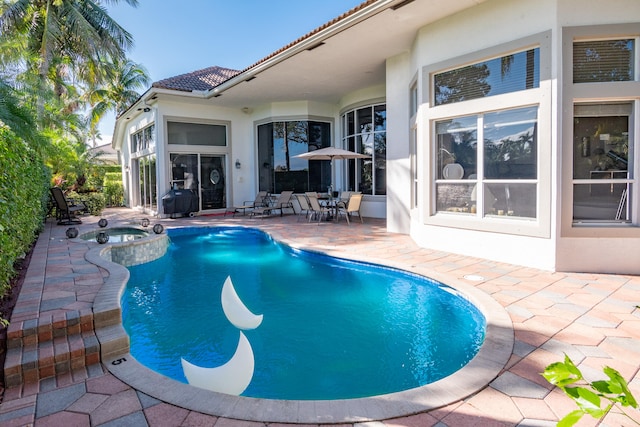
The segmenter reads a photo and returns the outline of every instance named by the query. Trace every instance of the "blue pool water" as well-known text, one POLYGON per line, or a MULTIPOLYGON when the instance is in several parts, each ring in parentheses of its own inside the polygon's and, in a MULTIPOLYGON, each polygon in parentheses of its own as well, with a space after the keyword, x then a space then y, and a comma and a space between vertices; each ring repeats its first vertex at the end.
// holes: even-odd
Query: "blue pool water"
POLYGON ((205 367, 219 367, 231 358, 238 343, 239 332, 226 318, 221 307, 220 296, 225 277, 230 276, 239 297, 252 312, 264 316, 261 326, 244 332, 253 349, 255 360, 255 373, 243 396, 292 400, 357 398, 406 390, 433 382, 458 370, 474 357, 484 340, 485 320, 479 310, 450 287, 420 276, 376 265, 342 260, 311 252, 296 250, 275 241, 259 230, 226 227, 194 228, 168 230, 171 242, 167 255, 158 260, 129 268, 131 276, 122 300, 124 326, 131 339, 131 353, 142 364, 173 379, 186 383, 180 359, 205 367))

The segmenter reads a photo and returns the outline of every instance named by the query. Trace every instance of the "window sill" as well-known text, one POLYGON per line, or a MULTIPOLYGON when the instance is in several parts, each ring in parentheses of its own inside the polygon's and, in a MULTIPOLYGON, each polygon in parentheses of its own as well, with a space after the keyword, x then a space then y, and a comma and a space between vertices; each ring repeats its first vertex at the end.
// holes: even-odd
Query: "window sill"
POLYGON ((533 237, 550 238, 550 232, 549 227, 542 224, 539 220, 513 216, 503 215, 494 215, 482 217, 465 213, 447 212, 439 212, 425 219, 424 224, 429 225, 447 227, 477 231, 533 237))

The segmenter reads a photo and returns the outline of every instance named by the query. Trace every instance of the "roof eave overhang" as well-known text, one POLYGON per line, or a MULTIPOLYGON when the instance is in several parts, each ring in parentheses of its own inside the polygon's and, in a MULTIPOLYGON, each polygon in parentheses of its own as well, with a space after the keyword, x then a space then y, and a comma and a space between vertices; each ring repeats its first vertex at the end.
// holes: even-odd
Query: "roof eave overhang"
POLYGON ((222 95, 222 93, 239 84, 256 77, 259 73, 277 65, 296 55, 308 50, 315 48, 325 40, 363 21, 370 17, 387 9, 394 3, 398 3, 398 0, 380 0, 372 3, 350 15, 343 18, 321 30, 270 57, 268 57, 212 89, 206 92, 205 98, 216 97, 222 95))
POLYGON ((120 150, 124 139, 122 134, 124 131, 124 122, 134 118, 141 114, 145 107, 150 107, 155 103, 159 95, 168 95, 204 99, 208 99, 208 91, 183 91, 161 88, 152 87, 144 93, 126 110, 119 115, 115 120, 114 133, 111 146, 116 150, 120 150))

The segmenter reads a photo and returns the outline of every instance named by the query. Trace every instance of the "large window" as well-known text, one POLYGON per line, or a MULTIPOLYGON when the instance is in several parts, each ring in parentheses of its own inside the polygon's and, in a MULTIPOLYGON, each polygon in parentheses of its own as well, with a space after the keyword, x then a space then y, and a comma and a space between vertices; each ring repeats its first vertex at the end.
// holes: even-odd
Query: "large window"
POLYGON ((371 195, 386 195, 386 104, 378 104, 356 109, 343 114, 342 121, 343 146, 348 150, 371 156, 369 159, 348 160, 347 190, 356 191, 371 195))
POLYGON ((540 80, 539 69, 539 48, 516 53, 443 72, 434 75, 434 105, 441 105, 459 102, 539 87, 540 80))
POLYGON ((635 39, 616 39, 612 40, 579 41, 574 43, 573 48, 573 83, 629 81, 634 80, 635 66, 634 68, 635 58, 634 49, 635 39))
POLYGON ((156 170, 156 154, 151 154, 135 159, 133 163, 138 172, 138 192, 137 199, 140 207, 150 211, 157 211, 157 193, 156 170))
POLYGON ((629 224, 634 223, 634 198, 636 173, 634 162, 634 122, 636 101, 631 98, 620 98, 619 85, 627 85, 624 93, 633 94, 628 82, 638 81, 637 37, 586 39, 574 40, 572 60, 573 89, 577 91, 589 90, 585 100, 575 97, 573 109, 572 167, 572 186, 573 190, 572 219, 575 226, 612 223, 629 224), (600 100, 595 103, 591 99, 600 100))
POLYGON ((152 124, 136 132, 131 136, 131 153, 135 153, 147 150, 155 150, 155 126, 156 125, 152 124))
POLYGON ((180 145, 191 145, 206 146, 225 147, 227 143, 226 125, 175 122, 167 121, 168 138, 169 144, 180 145))
POLYGON ((297 158, 297 155, 331 145, 331 123, 312 121, 281 121, 258 125, 258 168, 259 190, 279 193, 284 190, 290 190, 297 193, 309 191, 320 191, 325 192, 331 184, 331 163, 327 160, 309 160, 297 158))
POLYGON ((525 218, 536 218, 537 169, 537 125, 538 107, 526 107, 438 121, 436 125, 436 211, 480 216, 507 216, 525 218))

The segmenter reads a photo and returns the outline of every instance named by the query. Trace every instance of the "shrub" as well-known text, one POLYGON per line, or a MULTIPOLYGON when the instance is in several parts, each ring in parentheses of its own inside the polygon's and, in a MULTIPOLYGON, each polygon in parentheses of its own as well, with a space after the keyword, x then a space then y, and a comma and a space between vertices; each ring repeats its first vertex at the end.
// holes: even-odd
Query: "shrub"
POLYGON ((103 186, 103 190, 106 200, 107 206, 124 206, 124 188, 122 182, 122 176, 121 172, 107 172, 104 177, 103 186))
POLYGON ((96 192, 91 192, 83 193, 69 192, 66 197, 72 199, 76 202, 82 202, 86 206, 90 214, 96 216, 100 216, 106 205, 105 197, 102 193, 96 192))
POLYGON ((41 232, 49 198, 49 186, 50 176, 39 154, 11 132, 8 128, 0 124, 0 268, 0 297, 7 292, 11 279, 15 273, 14 266, 17 259, 23 256, 35 240, 37 233, 41 232))

